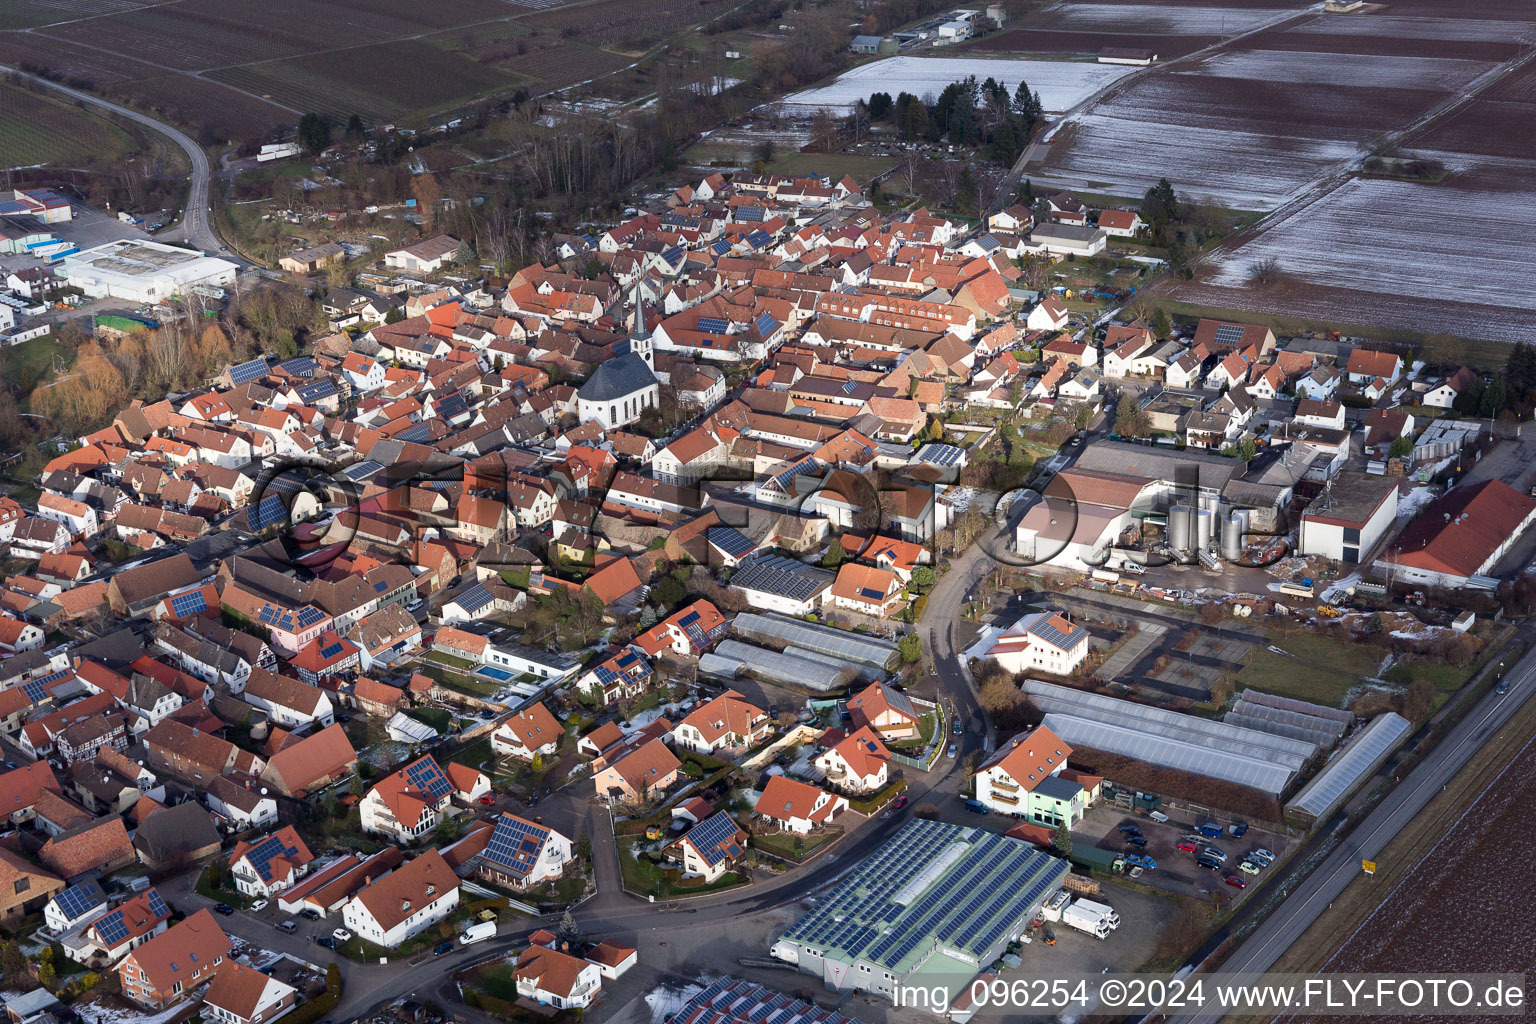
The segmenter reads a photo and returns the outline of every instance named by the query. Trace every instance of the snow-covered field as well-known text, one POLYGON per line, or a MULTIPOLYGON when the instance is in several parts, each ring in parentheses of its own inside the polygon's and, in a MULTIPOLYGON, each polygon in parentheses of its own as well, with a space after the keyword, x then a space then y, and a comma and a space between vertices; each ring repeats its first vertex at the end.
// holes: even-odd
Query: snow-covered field
POLYGON ((1326 85, 1391 89, 1458 89, 1495 67, 1494 62, 1451 58, 1413 58, 1368 54, 1353 54, 1344 59, 1337 53, 1281 50, 1244 50, 1217 54, 1200 61, 1198 70, 1182 71, 1178 74, 1199 74, 1230 78, 1308 85, 1326 85))
POLYGON ((1058 112, 1069 109, 1136 68, 1081 62, 972 58, 897 56, 867 64, 846 73, 828 85, 792 94, 781 102, 786 112, 826 109, 845 114, 859 101, 880 90, 894 96, 904 91, 920 97, 937 97, 946 86, 973 74, 980 83, 991 77, 1004 84, 1011 96, 1020 81, 1027 81, 1030 88, 1038 93, 1045 111, 1058 112))
MULTIPOLYGON (((1050 30, 1091 30, 1128 31, 1133 27, 1136 32, 1148 34, 1196 35, 1232 34, 1251 30, 1286 14, 1284 10, 1243 8, 1190 6, 1186 7, 1157 4, 1070 3, 1057 8, 1057 16, 1045 24, 1050 30)), ((1307 5, 1298 2, 1292 11, 1300 11, 1307 5)))
POLYGON ((1287 28, 1288 32, 1334 36, 1349 36, 1441 40, 1464 42, 1506 42, 1511 41, 1536 42, 1536 25, 1530 22, 1490 20, 1467 18, 1434 18, 1395 16, 1387 12, 1366 18, 1323 16, 1307 20, 1287 28))
POLYGON ((1207 283, 1215 287, 1244 288, 1255 262, 1273 256, 1284 275, 1304 283, 1347 289, 1360 295, 1356 307, 1337 311, 1345 322, 1399 324, 1402 299, 1447 300, 1486 308, 1488 315, 1468 324, 1462 314, 1452 313, 1447 323, 1428 323, 1418 311, 1405 326, 1511 341, 1528 339, 1536 328, 1536 291, 1531 290, 1530 240, 1536 233, 1536 194, 1458 187, 1455 178, 1439 185, 1356 178, 1274 224, 1253 241, 1214 259, 1215 274, 1207 283))
POLYGON ((1277 138, 1269 133, 1144 120, 1132 113, 1123 117, 1107 112, 1089 112, 1071 118, 1071 143, 1042 171, 1031 175, 1035 183, 1136 197, 1164 176, 1175 182, 1179 191, 1194 198, 1241 209, 1272 209, 1337 163, 1351 158, 1358 147, 1348 142, 1301 138, 1277 138))

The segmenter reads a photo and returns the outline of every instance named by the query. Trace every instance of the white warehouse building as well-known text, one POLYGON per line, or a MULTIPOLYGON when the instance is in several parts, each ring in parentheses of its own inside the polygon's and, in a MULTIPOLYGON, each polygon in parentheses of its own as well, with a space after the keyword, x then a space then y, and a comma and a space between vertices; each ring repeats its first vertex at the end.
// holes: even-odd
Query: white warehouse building
POLYGON ((1298 548, 1301 555, 1316 555, 1348 564, 1369 563, 1371 553, 1394 522, 1398 507, 1398 478, 1342 471, 1333 478, 1320 496, 1312 501, 1302 515, 1298 548))
POLYGON ((153 304, 190 291, 195 287, 225 287, 235 282, 239 269, 236 264, 195 251, 152 241, 127 239, 107 243, 66 256, 59 271, 68 284, 80 288, 89 299, 114 298, 136 303, 153 304))

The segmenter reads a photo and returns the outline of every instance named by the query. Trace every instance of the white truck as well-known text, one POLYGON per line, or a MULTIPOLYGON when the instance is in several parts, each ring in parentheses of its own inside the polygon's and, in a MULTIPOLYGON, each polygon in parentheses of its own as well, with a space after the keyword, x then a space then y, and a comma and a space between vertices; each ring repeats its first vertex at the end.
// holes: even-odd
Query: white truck
POLYGON ((1106 919, 1100 914, 1085 909, 1074 903, 1063 910, 1061 920, 1064 924, 1102 940, 1107 937, 1111 929, 1106 919))
POLYGON ((1105 920, 1111 930, 1118 929, 1120 922, 1119 914, 1110 906, 1106 904, 1081 898, 1077 898, 1075 905, 1080 908, 1091 913, 1097 913, 1105 920))
POLYGON ((478 922, 465 929, 459 936, 459 944, 468 945, 494 937, 497 930, 496 922, 478 922))

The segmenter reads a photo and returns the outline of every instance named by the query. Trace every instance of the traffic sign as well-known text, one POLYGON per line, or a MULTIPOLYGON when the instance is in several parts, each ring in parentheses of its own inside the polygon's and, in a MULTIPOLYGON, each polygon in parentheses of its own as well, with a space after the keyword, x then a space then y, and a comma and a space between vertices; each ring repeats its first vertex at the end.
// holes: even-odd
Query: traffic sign
POLYGON ((1377 866, 1375 861, 1362 859, 1362 869, 1368 874, 1374 875, 1377 866))

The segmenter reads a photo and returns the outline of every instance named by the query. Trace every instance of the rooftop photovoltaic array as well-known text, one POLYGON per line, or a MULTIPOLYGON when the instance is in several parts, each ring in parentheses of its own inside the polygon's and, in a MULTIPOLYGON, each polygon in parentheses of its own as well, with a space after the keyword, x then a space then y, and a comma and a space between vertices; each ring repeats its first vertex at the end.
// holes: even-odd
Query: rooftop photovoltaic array
POLYGON ((697 320, 696 329, 701 332, 722 335, 728 333, 729 327, 729 321, 722 318, 702 317, 697 320))
POLYGON ((712 865, 722 860, 739 856, 742 850, 737 839, 739 828, 734 820, 725 812, 721 810, 697 825, 687 833, 686 837, 707 863, 712 865))
POLYGON ((504 865, 525 874, 533 867, 549 834, 549 830, 543 826, 528 822, 509 814, 504 814, 498 819, 484 855, 489 860, 499 865, 504 865))
POLYGON ((202 587, 172 596, 171 601, 172 615, 177 618, 185 618, 206 611, 208 607, 206 595, 202 587))
POLYGON ((237 386, 251 382, 265 375, 268 371, 268 366, 264 358, 256 358, 243 363, 231 366, 229 372, 232 383, 237 386))
POLYGON ((714 982, 696 994, 670 1017, 671 1024, 861 1024, 858 1020, 750 982, 726 977, 714 982))
POLYGON ((771 336, 780 326, 779 322, 771 315, 767 313, 763 313, 756 318, 754 323, 759 333, 765 338, 771 336))
POLYGON ((382 464, 373 460, 364 460, 342 470, 342 475, 352 482, 360 482, 371 477, 385 468, 382 464))
POLYGON ((938 443, 928 443, 921 447, 914 457, 915 461, 927 463, 944 467, 951 467, 957 465, 964 456, 964 451, 956 446, 938 443))
POLYGON ((806 600, 827 587, 833 579, 833 574, 782 555, 773 554, 756 557, 740 565, 731 578, 731 586, 780 596, 799 601, 806 600))
POLYGON ((301 400, 307 403, 314 402, 338 394, 338 389, 334 381, 328 378, 323 378, 297 389, 297 393, 301 400))
POLYGON ((157 916, 169 916, 170 911, 167 905, 156 889, 151 889, 147 892, 146 901, 151 913, 157 916))
POLYGON ((298 854, 297 848, 284 842, 280 837, 273 835, 263 839, 246 852, 245 857, 264 883, 273 881, 271 862, 280 857, 292 859, 297 858, 298 854))
POLYGON ((1052 617, 1046 616, 1029 627, 1029 633, 1062 650, 1070 650, 1089 635, 1083 627, 1074 626, 1069 632, 1064 632, 1053 624, 1052 617))
POLYGON ((434 759, 428 757, 407 766, 405 770, 407 780, 411 787, 425 794, 433 803, 452 794, 453 786, 434 759))
POLYGON ((124 918, 124 912, 119 909, 111 912, 95 923, 94 928, 103 943, 109 948, 114 946, 126 940, 130 934, 124 918))
POLYGON ((481 583, 476 583, 455 598, 454 602, 467 612, 473 612, 491 605, 494 601, 494 595, 481 583))
POLYGON ((782 938, 823 951, 827 959, 852 964, 863 960, 903 977, 919 967, 936 948, 944 947, 986 964, 1002 944, 1023 930, 1049 892, 1054 891, 1067 871, 1066 863, 1020 841, 982 830, 934 821, 913 820, 875 852, 782 938))
POLYGON ((294 376, 313 377, 318 373, 319 367, 317 361, 311 356, 300 356, 278 364, 281 369, 294 376))
POLYGON ((105 897, 98 883, 89 881, 71 887, 58 894, 54 899, 60 911, 67 920, 74 921, 105 903, 105 897))
POLYGON ((746 536, 734 528, 725 526, 707 528, 706 535, 707 542, 718 548, 732 558, 740 559, 755 549, 756 545, 746 536))
POLYGON ((251 530, 258 533, 288 521, 289 513, 279 494, 265 495, 249 512, 248 519, 251 530))
POLYGON ((1244 331, 1242 326, 1233 324, 1220 324, 1217 329, 1214 338, 1215 344, 1226 347, 1235 347, 1241 343, 1244 331))

